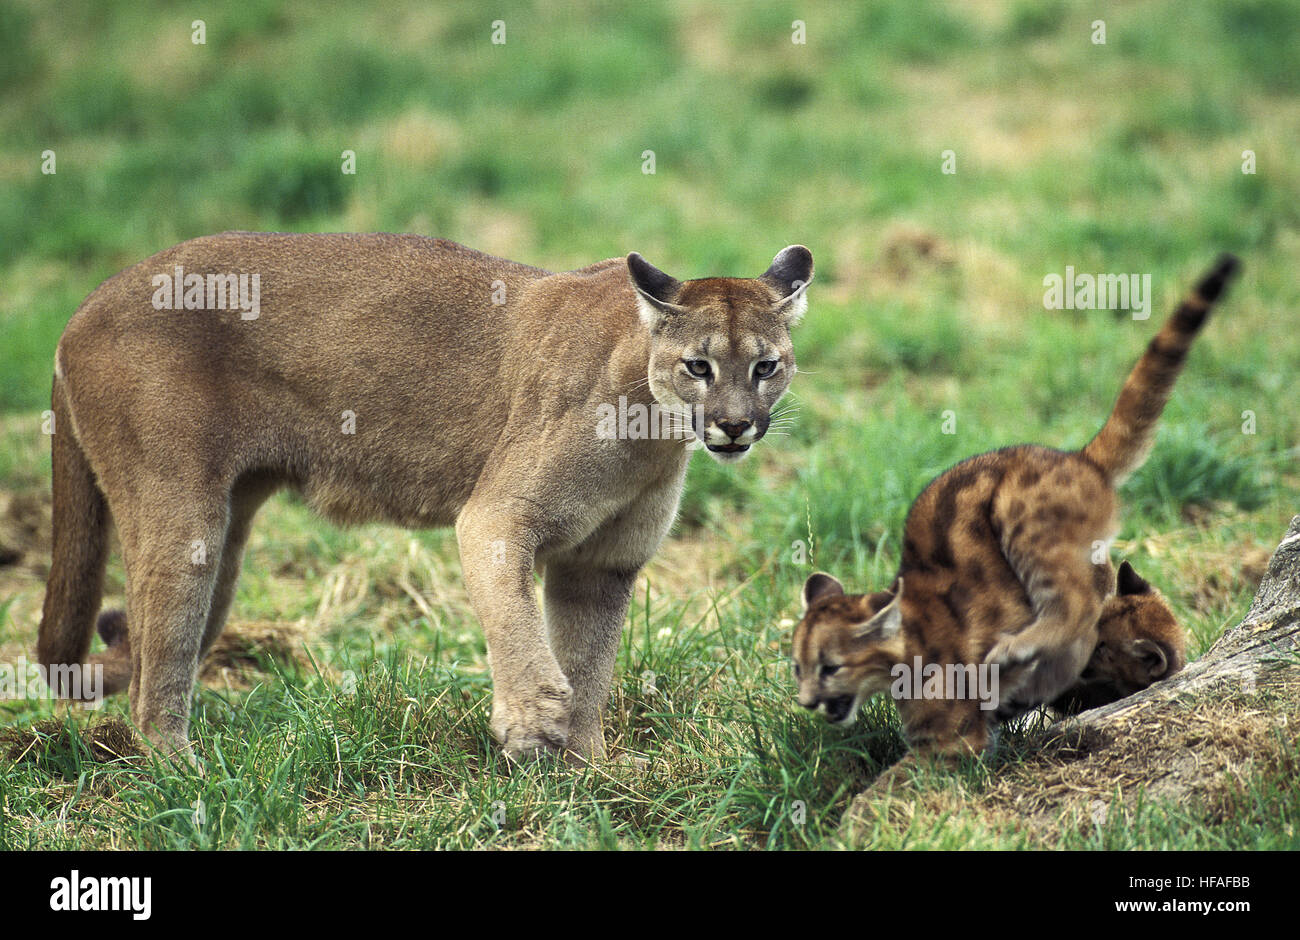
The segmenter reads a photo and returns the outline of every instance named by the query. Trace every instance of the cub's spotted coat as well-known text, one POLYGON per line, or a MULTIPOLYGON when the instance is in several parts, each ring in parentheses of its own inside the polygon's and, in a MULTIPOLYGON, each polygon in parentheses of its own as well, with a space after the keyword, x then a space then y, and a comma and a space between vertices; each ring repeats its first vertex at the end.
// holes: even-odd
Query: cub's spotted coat
POLYGON ((1178 672, 1186 663, 1186 634, 1160 595, 1124 561, 1120 565, 1116 594, 1105 602, 1098 624, 1098 643, 1077 682, 1049 704, 1051 708, 1061 714, 1071 715, 1116 701, 1178 672))
POLYGON ((803 588, 804 614, 794 633, 793 652, 800 704, 836 722, 851 722, 863 700, 894 685, 898 668, 953 667, 938 696, 896 697, 905 735, 915 750, 952 755, 983 751, 995 720, 1008 718, 1036 705, 1060 701, 1063 709, 1077 708, 1091 695, 1125 694, 1182 664, 1181 634, 1157 594, 1143 595, 1125 573, 1125 593, 1116 594, 1117 575, 1107 559, 1094 564, 1096 545, 1108 544, 1117 528, 1116 487, 1142 463, 1152 443, 1158 420, 1193 340, 1239 265, 1225 254, 1172 315, 1132 370, 1104 427, 1081 451, 1066 452, 1033 445, 1012 446, 964 460, 931 482, 914 502, 905 524, 901 566, 889 591, 852 596, 829 574, 813 574, 803 588), (996 709, 972 694, 957 695, 956 666, 973 675, 981 665, 997 677, 996 709), (1109 682, 1092 689, 1084 675, 1091 661, 1109 682), (1151 647, 1132 643, 1145 637, 1164 653, 1163 671, 1151 647), (1123 638, 1120 658, 1113 656, 1112 637, 1123 638))

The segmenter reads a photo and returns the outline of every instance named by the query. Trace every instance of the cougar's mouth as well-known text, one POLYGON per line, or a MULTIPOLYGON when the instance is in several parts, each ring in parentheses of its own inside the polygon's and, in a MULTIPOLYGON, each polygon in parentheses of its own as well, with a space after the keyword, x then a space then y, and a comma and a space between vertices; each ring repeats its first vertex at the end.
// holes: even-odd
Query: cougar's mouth
POLYGON ((845 695, 833 698, 824 701, 825 714, 828 721, 834 724, 839 724, 845 721, 850 715, 853 709, 854 697, 845 695))
POLYGON ((743 453, 749 449, 751 445, 747 444, 730 443, 718 445, 710 444, 706 445, 711 452, 722 453, 743 453))

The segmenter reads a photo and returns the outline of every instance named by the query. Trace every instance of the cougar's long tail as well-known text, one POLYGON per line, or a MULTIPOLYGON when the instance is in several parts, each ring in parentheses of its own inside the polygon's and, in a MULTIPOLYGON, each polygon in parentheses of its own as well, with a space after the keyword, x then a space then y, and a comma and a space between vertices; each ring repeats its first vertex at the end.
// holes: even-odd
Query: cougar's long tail
POLYGON ((1240 266, 1236 256, 1224 253, 1179 306, 1150 343, 1126 380, 1111 415, 1100 431, 1082 450, 1083 455, 1099 466, 1116 486, 1142 465, 1154 441, 1156 426, 1193 341, 1240 266))
POLYGON ((53 501, 52 560, 38 636, 37 656, 52 690, 61 697, 90 698, 118 691, 130 682, 130 657, 125 635, 125 618, 118 613, 104 614, 105 638, 118 640, 118 645, 88 664, 87 656, 101 598, 108 543, 109 516, 107 504, 84 453, 75 437, 64 382, 56 375, 52 396, 53 424, 52 445, 53 501), (102 685, 95 679, 94 665, 103 666, 102 685))

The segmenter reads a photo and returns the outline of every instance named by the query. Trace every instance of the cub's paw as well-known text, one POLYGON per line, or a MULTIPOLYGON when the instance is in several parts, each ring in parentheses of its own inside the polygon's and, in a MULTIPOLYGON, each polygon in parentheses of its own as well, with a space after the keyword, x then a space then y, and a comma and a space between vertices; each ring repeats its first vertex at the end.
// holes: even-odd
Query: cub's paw
POLYGON ((985 657, 984 663, 988 665, 1011 666, 1027 662, 1038 656, 1040 651, 1039 644, 1026 639, 1026 632, 1018 634, 1004 634, 985 657))
POLYGON ((569 737, 572 691, 566 680, 538 685, 523 694, 506 697, 498 693, 494 703, 491 725, 494 734, 501 743, 506 756, 515 760, 525 760, 544 753, 561 752, 565 750, 569 737))
POLYGON ((1011 706, 1020 709, 1012 703, 1022 703, 1026 706, 1038 703, 1029 691, 1038 684, 1040 645, 1031 641, 1026 641, 1025 633, 1017 634, 1004 634, 986 656, 984 662, 997 670, 999 705, 1006 707, 1011 706))

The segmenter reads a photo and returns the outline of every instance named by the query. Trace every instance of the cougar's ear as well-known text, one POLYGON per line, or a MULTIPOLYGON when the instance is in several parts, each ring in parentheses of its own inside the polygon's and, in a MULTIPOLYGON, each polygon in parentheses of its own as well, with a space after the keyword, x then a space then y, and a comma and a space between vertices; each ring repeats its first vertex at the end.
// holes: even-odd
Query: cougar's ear
POLYGON ((867 620, 854 628, 853 634, 856 639, 877 642, 891 641, 900 634, 902 625, 901 614, 901 601, 903 594, 903 580, 900 576, 895 583, 893 600, 867 620))
POLYGON ((653 329, 660 325, 665 317, 681 313, 685 309, 673 303, 681 286, 679 281, 652 265, 640 253, 632 252, 626 257, 630 279, 637 293, 641 318, 648 328, 653 329))
POLYGON ((1154 593, 1151 585, 1137 573, 1128 562, 1123 561, 1118 571, 1117 584, 1117 594, 1122 595, 1137 595, 1154 593))
POLYGON ((813 260, 811 252, 803 245, 790 245, 777 254, 768 270, 759 278, 775 289, 781 298, 774 306, 792 326, 805 314, 807 308, 806 289, 813 277, 813 260))
POLYGON ((1170 657, 1162 645, 1154 641, 1143 638, 1134 641, 1131 648, 1134 655, 1143 666, 1149 678, 1153 681, 1163 678, 1169 671, 1170 657))
POLYGON ((829 574, 819 572, 811 575, 805 583, 802 593, 802 608, 805 612, 815 601, 824 597, 844 594, 843 584, 829 574))

